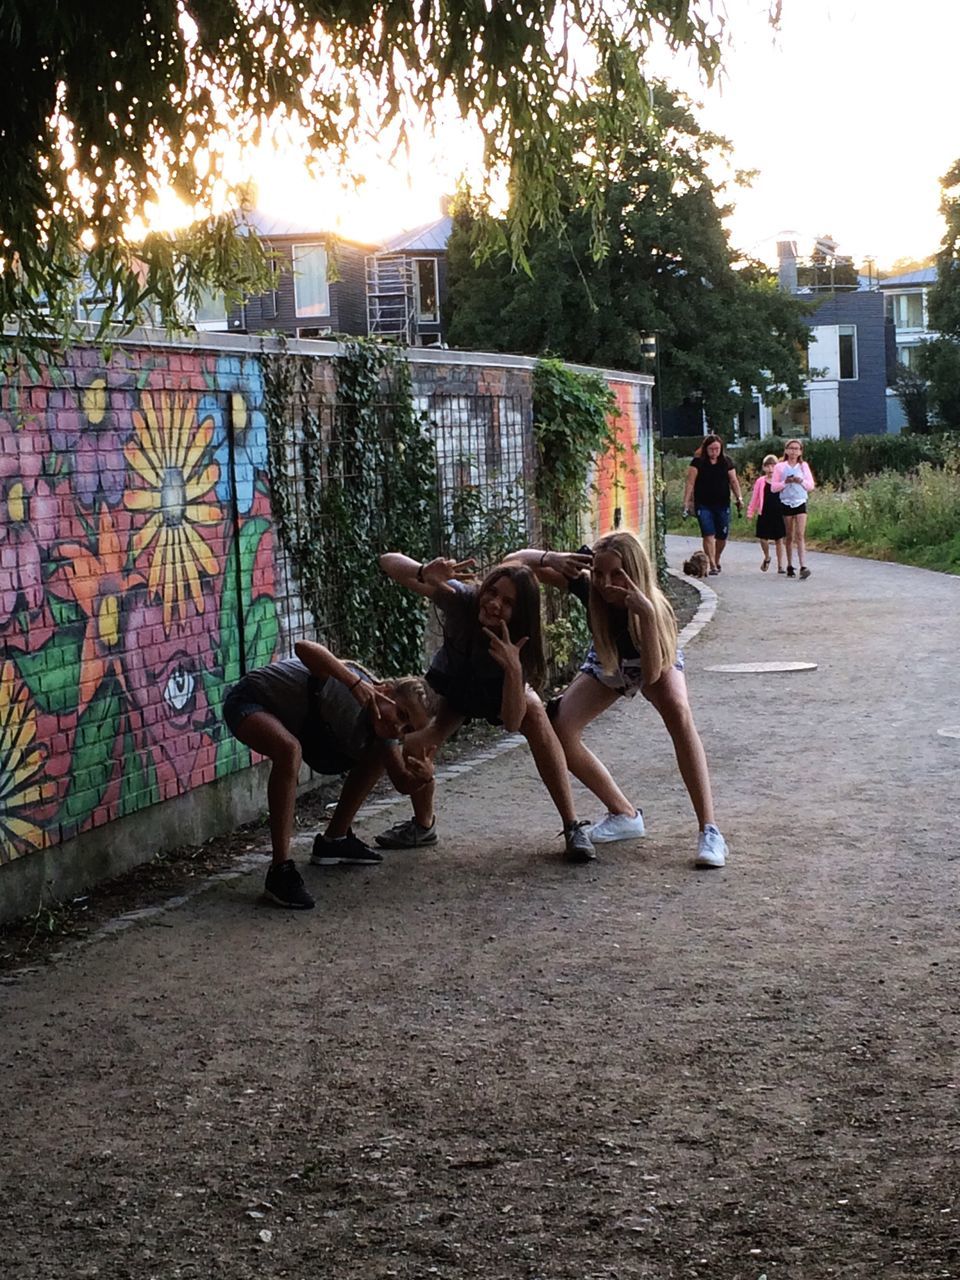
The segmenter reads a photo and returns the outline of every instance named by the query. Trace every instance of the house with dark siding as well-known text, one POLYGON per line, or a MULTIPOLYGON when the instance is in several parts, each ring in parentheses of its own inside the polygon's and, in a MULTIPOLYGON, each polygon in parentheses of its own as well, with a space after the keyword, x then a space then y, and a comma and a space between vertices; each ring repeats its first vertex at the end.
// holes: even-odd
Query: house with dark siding
POLYGON ((846 439, 859 434, 881 434, 887 431, 887 388, 895 378, 896 334, 875 281, 861 281, 859 288, 828 290, 818 293, 798 286, 796 244, 786 241, 778 244, 780 288, 817 302, 816 309, 806 318, 810 329, 807 378, 803 397, 774 406, 764 405, 757 394, 750 408, 740 416, 735 432, 738 437, 762 437, 770 434, 846 439))
POLYGON ((317 231, 312 225, 254 215, 249 221, 270 251, 276 271, 275 288, 251 297, 228 314, 215 300, 196 317, 197 328, 250 334, 277 333, 300 338, 322 338, 337 334, 391 338, 409 346, 443 346, 442 302, 446 291, 446 246, 453 220, 445 213, 441 218, 395 237, 381 245, 362 244, 317 231))

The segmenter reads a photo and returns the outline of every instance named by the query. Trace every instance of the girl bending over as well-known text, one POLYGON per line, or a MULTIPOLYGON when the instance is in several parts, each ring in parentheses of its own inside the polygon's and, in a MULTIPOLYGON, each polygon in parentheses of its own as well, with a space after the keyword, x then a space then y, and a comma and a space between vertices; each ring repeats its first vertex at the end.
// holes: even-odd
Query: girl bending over
POLYGON ((309 909, 315 904, 289 854, 300 766, 303 761, 319 774, 347 774, 335 811, 324 834, 316 836, 311 862, 316 865, 380 863, 381 855, 363 843, 351 830, 352 821, 385 769, 398 791, 412 795, 415 818, 428 822, 433 810, 433 766, 429 758, 404 759, 397 741, 428 723, 427 688, 418 676, 379 683, 359 665, 342 661, 321 644, 304 641, 295 646, 296 656, 251 671, 229 690, 223 704, 223 718, 236 739, 272 761, 267 792, 273 860, 266 876, 265 895, 283 907, 309 909))

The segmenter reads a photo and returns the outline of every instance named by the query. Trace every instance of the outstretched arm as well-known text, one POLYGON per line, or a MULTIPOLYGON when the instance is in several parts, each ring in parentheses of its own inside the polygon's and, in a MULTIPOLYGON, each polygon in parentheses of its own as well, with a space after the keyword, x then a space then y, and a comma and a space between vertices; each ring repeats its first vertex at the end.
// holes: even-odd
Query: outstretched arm
POLYGON ((382 570, 398 584, 430 599, 434 599, 452 591, 449 582, 456 579, 461 580, 472 577, 473 560, 458 561, 440 556, 428 562, 420 562, 399 552, 388 552, 380 556, 379 563, 382 570))
POLYGON ((382 685, 362 678, 324 646, 311 641, 298 641, 295 646, 296 655, 314 676, 323 679, 332 677, 344 684, 361 706, 369 708, 375 728, 385 709, 395 706, 393 699, 384 692, 382 685))
POLYGON ((590 568, 592 557, 579 552, 571 553, 531 548, 526 548, 511 553, 504 558, 504 563, 520 563, 531 569, 540 582, 551 586, 562 587, 590 568))

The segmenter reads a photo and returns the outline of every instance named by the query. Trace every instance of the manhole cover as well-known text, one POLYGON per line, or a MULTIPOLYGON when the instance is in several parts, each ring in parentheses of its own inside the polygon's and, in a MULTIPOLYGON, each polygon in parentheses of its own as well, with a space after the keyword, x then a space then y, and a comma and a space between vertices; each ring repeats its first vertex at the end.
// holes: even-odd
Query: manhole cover
POLYGON ((801 661, 771 661, 769 662, 754 662, 713 665, 706 667, 707 671, 713 672, 743 674, 806 671, 817 669, 817 663, 801 661))
POLYGON ((938 735, 949 738, 960 739, 960 726, 947 726, 937 730, 938 735))

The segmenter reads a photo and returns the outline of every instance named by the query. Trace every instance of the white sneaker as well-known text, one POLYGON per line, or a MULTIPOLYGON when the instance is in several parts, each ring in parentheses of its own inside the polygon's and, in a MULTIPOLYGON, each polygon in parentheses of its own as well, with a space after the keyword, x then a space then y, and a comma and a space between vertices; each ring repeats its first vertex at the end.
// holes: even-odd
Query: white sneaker
POLYGON ((694 865, 701 868, 719 868, 724 867, 728 850, 724 839, 716 826, 708 823, 699 835, 697 857, 694 865))
POLYGON ((642 837, 645 831, 642 811, 638 810, 635 816, 607 813, 604 818, 589 829, 589 835, 592 843, 607 843, 628 840, 642 837))

